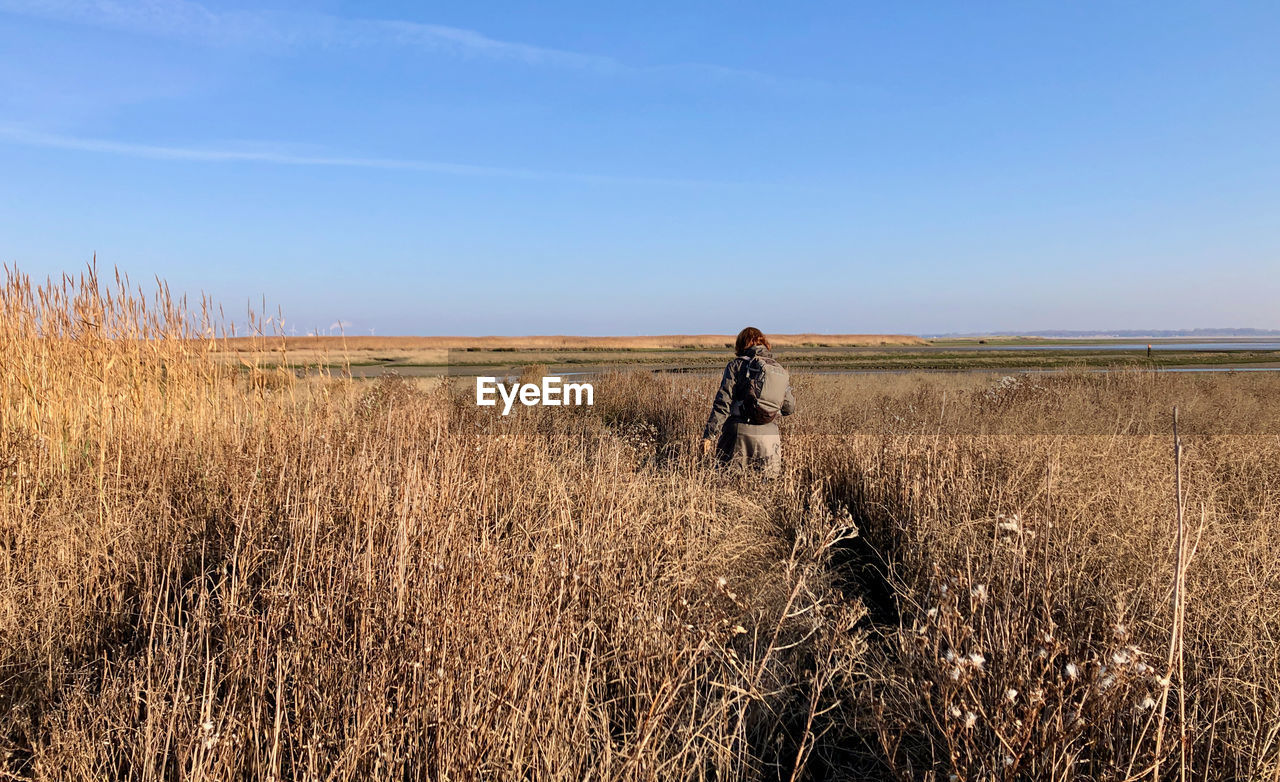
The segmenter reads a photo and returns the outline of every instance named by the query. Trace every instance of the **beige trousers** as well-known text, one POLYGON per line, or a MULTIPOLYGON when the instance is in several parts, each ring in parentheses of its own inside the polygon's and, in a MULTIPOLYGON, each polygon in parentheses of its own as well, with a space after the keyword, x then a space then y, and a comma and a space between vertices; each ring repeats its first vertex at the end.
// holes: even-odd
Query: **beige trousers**
POLYGON ((777 423, 758 425, 741 423, 730 420, 725 424, 717 444, 717 459, 720 464, 732 468, 755 470, 768 477, 776 477, 781 469, 781 441, 777 423))

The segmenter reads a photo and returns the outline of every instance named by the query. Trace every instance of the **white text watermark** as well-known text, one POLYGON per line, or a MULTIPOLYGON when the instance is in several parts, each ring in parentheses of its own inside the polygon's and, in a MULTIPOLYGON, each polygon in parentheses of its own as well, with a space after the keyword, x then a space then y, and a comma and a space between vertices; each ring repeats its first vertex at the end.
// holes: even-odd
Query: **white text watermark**
POLYGON ((547 376, 542 378, 540 383, 514 383, 507 385, 499 382, 497 377, 476 377, 476 405, 481 406, 497 406, 499 395, 503 403, 502 416, 508 415, 517 400, 524 406, 542 405, 547 406, 576 405, 594 405, 594 387, 589 383, 564 383, 559 376, 547 376))

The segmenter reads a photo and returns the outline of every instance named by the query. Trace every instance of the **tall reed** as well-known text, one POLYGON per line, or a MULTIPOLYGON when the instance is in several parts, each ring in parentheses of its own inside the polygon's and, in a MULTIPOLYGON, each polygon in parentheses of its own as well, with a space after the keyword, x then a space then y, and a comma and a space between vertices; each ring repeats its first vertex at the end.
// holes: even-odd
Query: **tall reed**
MULTIPOLYGON (((1280 421, 1271 377, 1134 373, 1043 377, 797 376, 798 414, 784 426, 784 475, 769 482, 712 471, 695 448, 715 378, 622 373, 597 378, 595 408, 522 409, 507 418, 474 406, 474 388, 388 378, 368 383, 268 366, 228 366, 210 356, 230 332, 216 308, 173 300, 161 284, 145 297, 119 275, 108 285, 92 270, 38 286, 9 270, 0 299, 0 766, 17 778, 202 778, 983 779, 1274 778, 1280 771, 1280 558, 1280 421), (1179 406, 1181 448, 1175 465, 1168 412, 1179 406)), ((273 321, 254 317, 248 330, 265 343, 273 321)))

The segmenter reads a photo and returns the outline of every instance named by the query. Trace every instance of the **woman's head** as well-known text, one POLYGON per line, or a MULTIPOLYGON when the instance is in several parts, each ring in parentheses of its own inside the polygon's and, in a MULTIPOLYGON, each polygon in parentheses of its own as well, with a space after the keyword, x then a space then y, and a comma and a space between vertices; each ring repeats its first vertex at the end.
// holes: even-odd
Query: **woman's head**
POLYGON ((747 327, 740 332, 737 337, 735 343, 735 353, 741 355, 751 347, 758 345, 764 346, 767 350, 772 348, 768 340, 760 330, 754 327, 747 327))

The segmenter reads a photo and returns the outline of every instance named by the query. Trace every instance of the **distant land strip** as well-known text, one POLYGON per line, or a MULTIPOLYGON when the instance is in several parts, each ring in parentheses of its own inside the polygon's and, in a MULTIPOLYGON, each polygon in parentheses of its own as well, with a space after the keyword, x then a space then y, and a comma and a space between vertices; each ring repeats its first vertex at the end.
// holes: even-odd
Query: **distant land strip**
POLYGON ((1047 338, 1080 339, 1115 339, 1134 338, 1149 339, 1260 337, 1280 336, 1280 330, 1252 328, 1193 328, 1189 329, 1137 329, 1115 330, 1043 330, 1014 332, 1010 331, 927 334, 926 338, 953 339, 964 339, 986 337, 1005 337, 1026 339, 1047 338))
MULTIPOLYGON (((275 349, 294 350, 355 350, 359 351, 431 349, 629 349, 718 348, 732 346, 736 335, 716 334, 695 335, 595 336, 545 335, 537 336, 425 336, 421 337, 373 336, 283 336, 235 337, 217 341, 223 349, 250 352, 275 349)), ((833 347, 922 346, 929 344, 918 336, 894 334, 769 334, 769 341, 776 347, 824 346, 833 347)))

